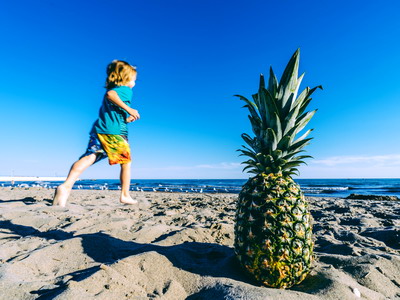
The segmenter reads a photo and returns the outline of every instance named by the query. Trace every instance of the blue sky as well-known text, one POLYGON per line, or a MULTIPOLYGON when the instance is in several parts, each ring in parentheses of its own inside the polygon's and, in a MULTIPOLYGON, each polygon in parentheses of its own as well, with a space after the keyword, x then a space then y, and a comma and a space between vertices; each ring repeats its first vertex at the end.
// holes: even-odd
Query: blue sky
MULTIPOLYGON (((400 146, 398 113, 400 109, 400 20, 397 15, 400 8, 398 1, 212 1, 208 0, 134 1, 3 1, 0 5, 1 48, 0 99, 0 123, 2 134, 0 153, 0 175, 65 176, 70 166, 85 150, 91 126, 97 116, 104 92, 105 68, 112 59, 123 59, 138 66, 138 78, 134 93, 133 106, 141 113, 142 119, 131 124, 129 137, 134 158, 132 178, 246 178, 236 151, 242 143, 241 132, 251 132, 246 111, 233 94, 249 96, 257 90, 259 73, 267 73, 271 64, 279 78, 290 57, 297 48, 301 49, 300 72, 306 72, 301 88, 322 84, 325 90, 316 92, 309 109, 320 109, 308 126, 315 129, 312 135, 314 139, 307 149, 315 159, 300 169, 302 178, 400 177, 400 146)), ((119 168, 104 161, 87 170, 81 178, 118 178, 119 168)))

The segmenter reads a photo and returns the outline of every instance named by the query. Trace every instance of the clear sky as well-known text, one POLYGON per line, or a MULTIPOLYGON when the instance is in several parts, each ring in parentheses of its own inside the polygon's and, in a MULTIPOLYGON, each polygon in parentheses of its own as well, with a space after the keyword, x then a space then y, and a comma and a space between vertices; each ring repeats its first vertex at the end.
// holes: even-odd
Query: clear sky
MULTIPOLYGON (((141 113, 141 119, 131 124, 129 136, 133 154, 132 178, 246 178, 236 151, 243 143, 240 136, 242 132, 251 133, 246 111, 234 94, 249 96, 257 91, 259 74, 267 73, 271 64, 279 78, 290 57, 297 48, 301 49, 300 72, 306 72, 301 88, 323 85, 324 89, 315 93, 309 109, 319 109, 310 123, 314 139, 306 150, 316 159, 308 161, 308 166, 301 167, 301 178, 400 177, 400 138, 399 134, 400 88, 400 1, 343 0, 333 1, 245 1, 177 0, 121 1, 92 0, 86 1, 28 1, 2 1, 0 5, 1 56, 0 89, 0 175, 65 176, 70 166, 86 149, 89 131, 97 116, 104 92, 105 68, 112 59, 124 59, 138 67, 138 78, 132 105, 141 113)), ((88 169, 81 178, 118 178, 119 168, 104 161, 88 169)))

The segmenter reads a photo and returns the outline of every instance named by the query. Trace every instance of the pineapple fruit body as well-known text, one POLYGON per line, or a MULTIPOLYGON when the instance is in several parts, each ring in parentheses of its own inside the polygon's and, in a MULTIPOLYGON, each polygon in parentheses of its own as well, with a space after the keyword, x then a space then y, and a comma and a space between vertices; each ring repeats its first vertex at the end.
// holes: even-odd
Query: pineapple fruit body
POLYGON ((288 288, 299 283, 306 277, 310 270, 313 254, 312 227, 312 218, 308 209, 308 205, 300 188, 290 177, 272 173, 270 174, 260 174, 249 179, 241 191, 237 205, 235 225, 235 252, 242 266, 258 281, 266 286, 278 288, 288 288))

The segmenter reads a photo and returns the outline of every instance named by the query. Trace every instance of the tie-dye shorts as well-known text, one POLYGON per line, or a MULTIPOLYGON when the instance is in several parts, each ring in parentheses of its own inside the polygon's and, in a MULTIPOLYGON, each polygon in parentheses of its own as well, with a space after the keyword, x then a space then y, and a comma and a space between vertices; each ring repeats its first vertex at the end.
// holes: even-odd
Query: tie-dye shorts
POLYGON ((95 154, 96 156, 95 164, 99 161, 108 157, 110 165, 119 164, 123 164, 131 162, 130 148, 127 137, 122 135, 101 134, 91 133, 88 145, 86 152, 79 158, 93 154, 95 154))

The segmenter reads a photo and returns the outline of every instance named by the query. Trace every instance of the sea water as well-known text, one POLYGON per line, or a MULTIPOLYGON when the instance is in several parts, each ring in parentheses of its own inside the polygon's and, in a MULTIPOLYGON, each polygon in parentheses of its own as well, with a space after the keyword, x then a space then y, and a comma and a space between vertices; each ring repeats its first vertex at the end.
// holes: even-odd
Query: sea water
MULTIPOLYGON (((306 196, 335 197, 345 197, 353 193, 360 194, 388 195, 400 197, 400 179, 294 179, 300 186, 306 196)), ((131 179, 131 190, 136 191, 198 193, 239 193, 243 184, 247 181, 244 179, 162 179, 140 180, 131 179)), ((117 190, 121 188, 119 180, 98 179, 94 180, 78 180, 73 189, 117 190)), ((45 182, 41 181, 31 182, 15 182, 14 186, 26 187, 39 186, 47 188, 56 188, 61 182, 49 181, 45 182)), ((11 186, 11 182, 0 182, 0 186, 11 186)))

